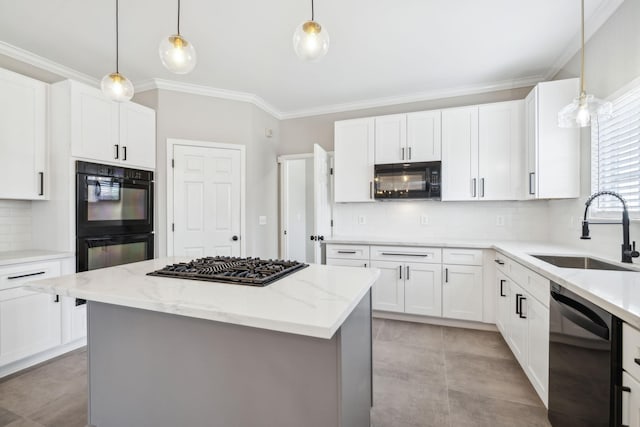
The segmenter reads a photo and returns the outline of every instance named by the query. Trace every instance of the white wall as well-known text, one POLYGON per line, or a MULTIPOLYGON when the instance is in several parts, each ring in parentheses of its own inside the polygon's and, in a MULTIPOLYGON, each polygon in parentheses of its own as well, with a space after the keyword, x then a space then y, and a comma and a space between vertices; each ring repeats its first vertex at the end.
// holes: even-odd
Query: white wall
MULTIPOLYGON (((605 98, 640 75, 640 2, 636 0, 627 0, 587 43, 585 54, 586 84, 587 92, 601 98, 605 98)), ((592 240, 580 240, 580 222, 583 215, 585 199, 591 194, 590 175, 590 127, 581 133, 581 198, 576 200, 558 201, 550 202, 550 237, 555 242, 570 245, 606 257, 619 260, 621 256, 622 230, 620 225, 595 225, 590 227, 592 240)), ((580 59, 577 54, 557 75, 556 79, 579 76, 580 59)), ((640 221, 636 220, 631 224, 631 238, 640 241, 640 221)))
MULTIPOLYGON (((32 225, 31 201, 5 200, 0 200, 0 252, 5 251, 22 250, 31 248, 32 229, 32 225)), ((36 203, 47 203, 45 202, 33 202, 36 203)))

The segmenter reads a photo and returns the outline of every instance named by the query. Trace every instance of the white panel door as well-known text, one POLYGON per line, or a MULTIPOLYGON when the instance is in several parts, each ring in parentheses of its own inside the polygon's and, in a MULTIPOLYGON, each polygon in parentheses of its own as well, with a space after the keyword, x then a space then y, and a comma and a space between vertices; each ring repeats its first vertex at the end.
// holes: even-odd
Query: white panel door
POLYGON ((191 257, 208 256, 240 256, 240 212, 241 158, 239 150, 175 145, 174 150, 175 167, 174 172, 174 256, 183 255, 191 257))
POLYGON ((409 160, 406 145, 407 133, 407 118, 406 114, 398 114, 394 115, 375 117, 375 164, 388 164, 397 163, 409 160))
POLYGON ((442 201, 463 200, 477 200, 478 194, 478 106, 442 110, 442 201))
POLYGON ((513 352, 522 367, 527 365, 528 343, 528 323, 525 315, 519 314, 520 305, 520 300, 525 294, 522 287, 512 282, 510 284, 511 292, 509 300, 509 306, 510 319, 508 341, 513 352))
POLYGON ((443 317, 463 320, 482 321, 483 311, 483 280, 482 267, 476 266, 448 265, 444 265, 443 302, 443 317))
POLYGON ((321 239, 314 242, 315 261, 314 262, 318 264, 322 263, 322 248, 321 241, 330 237, 332 232, 331 225, 332 213, 331 215, 329 156, 325 150, 317 144, 314 144, 314 221, 314 235, 321 239))
POLYGON ((640 383, 628 373, 623 371, 622 376, 622 382, 624 387, 628 387, 630 391, 626 391, 622 393, 622 425, 632 427, 640 427, 640 383))
POLYGON ((543 305, 537 300, 526 295, 522 305, 523 316, 527 317, 528 325, 527 368, 530 380, 547 405, 548 400, 549 351, 549 309, 543 305))
POLYGON ((407 114, 407 156, 409 161, 414 162, 437 161, 441 160, 441 110, 429 111, 411 113, 407 114))
POLYGON ((370 264, 372 268, 377 268, 381 270, 381 275, 373 286, 372 299, 373 309, 377 310, 397 312, 404 312, 405 307, 404 280, 404 264, 388 261, 374 261, 370 264))
POLYGON ((27 291, 19 287, 11 289, 0 291, 0 365, 8 363, 43 351, 61 344, 61 312, 59 299, 52 295, 27 291))
POLYGON ((72 86, 71 103, 71 121, 72 156, 98 161, 113 162, 119 163, 121 159, 121 153, 119 147, 119 108, 118 103, 112 101, 105 97, 99 89, 73 82, 72 86))
POLYGON ((496 316, 496 325, 505 339, 507 339, 510 321, 510 296, 511 292, 510 281, 505 275, 500 272, 497 272, 496 277, 496 292, 497 298, 496 307, 497 311, 496 316))
POLYGON ((43 185, 45 169, 46 136, 47 132, 46 123, 46 112, 47 104, 45 83, 5 70, 0 69, 0 183, 0 199, 41 199, 45 198, 43 185))
POLYGON ((335 122, 334 173, 334 202, 369 202, 373 200, 374 150, 374 118, 359 119, 335 122))
POLYGON ((442 316, 442 268, 441 264, 429 264, 411 263, 405 265, 405 313, 434 316, 438 317, 442 316))
POLYGON ((130 167, 140 167, 154 169, 156 162, 156 128, 155 111, 147 107, 131 102, 120 103, 119 117, 120 123, 120 141, 121 159, 123 163, 130 167))
POLYGON ((517 198, 518 189, 521 188, 521 176, 520 172, 521 154, 524 148, 523 141, 524 132, 522 127, 524 111, 524 100, 513 101, 483 105, 479 105, 479 142, 478 167, 479 183, 478 192, 479 200, 513 200, 517 198))
POLYGON ((538 136, 538 129, 537 125, 538 121, 538 115, 537 108, 538 104, 537 99, 538 88, 536 86, 528 95, 525 99, 525 143, 526 149, 525 156, 524 196, 524 199, 532 199, 536 198, 537 188, 537 152, 536 148, 538 136))

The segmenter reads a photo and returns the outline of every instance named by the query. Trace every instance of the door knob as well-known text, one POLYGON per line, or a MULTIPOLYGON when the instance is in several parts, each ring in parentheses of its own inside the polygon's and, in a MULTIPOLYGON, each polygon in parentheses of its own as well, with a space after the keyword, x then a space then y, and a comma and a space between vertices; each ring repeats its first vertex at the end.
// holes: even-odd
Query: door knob
POLYGON ((238 241, 239 239, 240 238, 236 235, 234 235, 233 237, 232 235, 232 240, 234 241, 238 241))
POLYGON ((324 240, 324 236, 317 236, 317 240, 322 241, 324 240))

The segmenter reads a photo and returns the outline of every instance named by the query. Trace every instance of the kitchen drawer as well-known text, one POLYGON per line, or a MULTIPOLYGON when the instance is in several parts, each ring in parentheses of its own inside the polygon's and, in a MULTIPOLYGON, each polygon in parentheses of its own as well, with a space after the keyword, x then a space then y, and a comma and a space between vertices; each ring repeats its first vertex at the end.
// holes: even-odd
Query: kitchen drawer
POLYGON ((356 259, 334 258, 326 258, 326 265, 343 266, 366 268, 370 267, 369 266, 369 259, 360 260, 356 259))
POLYGON ((483 251, 478 249, 465 249, 449 248, 445 248, 442 255, 444 264, 465 265, 474 265, 481 266, 483 263, 483 251))
POLYGON ((549 280, 514 261, 510 260, 507 264, 508 270, 507 274, 512 280, 518 284, 533 297, 539 300, 545 307, 549 307, 550 284, 549 280))
POLYGON ((59 261, 48 261, 46 262, 41 262, 9 266, 0 268, 0 290, 15 288, 21 286, 25 283, 36 280, 52 277, 57 277, 61 274, 59 261))
POLYGON ((371 246, 371 260, 390 261, 414 263, 441 263, 442 259, 442 248, 422 247, 392 246, 371 246))
POLYGON ((509 274, 509 263, 513 262, 507 257, 501 253, 496 251, 494 260, 497 270, 505 274, 509 274))
POLYGON ((640 363, 635 363, 637 359, 640 362, 640 331, 630 326, 627 323, 623 323, 622 344, 622 368, 637 380, 640 380, 640 363))
POLYGON ((326 257, 327 259, 331 258, 348 259, 369 260, 370 254, 369 246, 365 245, 349 245, 327 244, 326 247, 326 257))

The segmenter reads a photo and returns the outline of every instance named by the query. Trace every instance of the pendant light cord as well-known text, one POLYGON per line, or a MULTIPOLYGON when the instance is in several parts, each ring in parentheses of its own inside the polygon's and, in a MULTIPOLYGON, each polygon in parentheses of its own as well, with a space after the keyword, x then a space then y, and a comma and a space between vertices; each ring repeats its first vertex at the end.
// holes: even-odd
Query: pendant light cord
POLYGON ((119 73, 119 0, 116 0, 116 73, 119 73))
POLYGON ((585 25, 584 8, 584 0, 582 0, 581 5, 581 94, 585 93, 585 80, 584 76, 585 62, 585 33, 584 29, 585 25))
POLYGON ((180 8, 181 10, 180 4, 180 0, 178 0, 178 5, 177 22, 177 34, 180 35, 180 8))
POLYGON ((311 20, 314 21, 314 2, 315 1, 311 0, 311 9, 312 15, 311 20))

